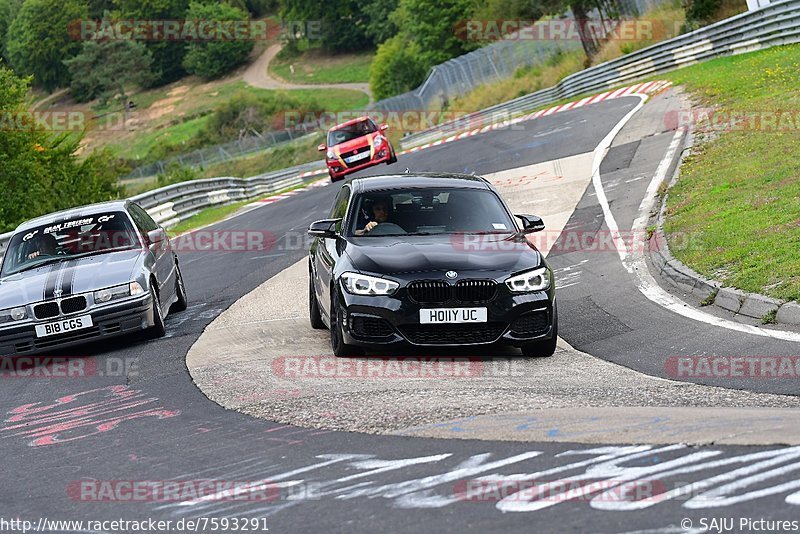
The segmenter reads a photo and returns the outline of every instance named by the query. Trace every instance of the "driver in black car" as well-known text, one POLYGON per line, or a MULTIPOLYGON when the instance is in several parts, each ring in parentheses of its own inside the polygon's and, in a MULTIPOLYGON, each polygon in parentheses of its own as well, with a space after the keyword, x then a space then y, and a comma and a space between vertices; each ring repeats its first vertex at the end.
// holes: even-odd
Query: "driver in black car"
POLYGON ((368 221, 363 229, 355 231, 355 235, 362 236, 368 233, 372 230, 379 224, 388 222, 390 211, 390 199, 387 197, 383 197, 374 200, 371 208, 373 216, 368 221))

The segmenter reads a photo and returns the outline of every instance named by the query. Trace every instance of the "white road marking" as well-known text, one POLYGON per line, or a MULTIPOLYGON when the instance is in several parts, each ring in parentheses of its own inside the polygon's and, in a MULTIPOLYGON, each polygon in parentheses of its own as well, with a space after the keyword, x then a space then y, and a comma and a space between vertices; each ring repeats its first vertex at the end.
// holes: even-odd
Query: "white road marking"
MULTIPOLYGON (((619 122, 600 144, 595 151, 595 158, 592 178, 598 201, 601 207, 608 227, 623 265, 629 273, 634 274, 638 279, 637 287, 642 294, 653 302, 675 313, 696 321, 744 333, 789 341, 800 342, 800 334, 786 331, 761 329, 755 326, 741 324, 700 311, 662 289, 650 273, 646 264, 642 247, 634 247, 630 254, 624 241, 619 235, 619 228, 610 208, 600 176, 600 166, 614 138, 625 125, 644 104, 648 97, 644 95, 630 95, 641 97, 641 102, 619 122)), ((640 206, 639 217, 633 222, 631 235, 643 235, 651 210, 655 204, 658 187, 664 180, 679 147, 683 132, 679 130, 675 133, 668 150, 658 167, 650 183, 640 206)))

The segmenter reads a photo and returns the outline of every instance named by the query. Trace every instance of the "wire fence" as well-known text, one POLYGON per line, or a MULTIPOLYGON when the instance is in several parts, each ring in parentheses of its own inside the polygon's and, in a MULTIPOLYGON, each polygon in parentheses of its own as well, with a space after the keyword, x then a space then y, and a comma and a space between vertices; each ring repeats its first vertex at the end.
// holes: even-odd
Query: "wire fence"
MULTIPOLYGON (((511 37, 488 45, 433 67, 425 81, 415 90, 373 103, 365 109, 384 113, 432 110, 441 110, 452 99, 463 95, 482 85, 508 79, 521 68, 544 65, 558 55, 582 49, 582 44, 578 38, 537 40, 511 37)), ((237 159, 293 140, 318 130, 320 125, 314 123, 305 123, 286 130, 266 131, 258 136, 245 137, 237 141, 197 150, 139 167, 120 180, 126 181, 140 179, 164 173, 172 165, 195 168, 237 159)), ((638 16, 664 4, 674 3, 678 0, 624 0, 619 3, 623 19, 638 16)), ((595 10, 588 15, 591 20, 601 20, 600 14, 595 10)), ((565 20, 574 22, 573 14, 567 13, 565 20)))

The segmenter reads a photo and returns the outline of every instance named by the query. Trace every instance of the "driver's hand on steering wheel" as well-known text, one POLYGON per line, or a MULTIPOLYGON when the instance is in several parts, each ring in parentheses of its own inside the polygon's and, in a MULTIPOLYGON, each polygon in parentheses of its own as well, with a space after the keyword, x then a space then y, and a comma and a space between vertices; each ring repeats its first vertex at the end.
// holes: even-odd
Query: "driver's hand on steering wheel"
POLYGON ((368 222, 364 229, 364 233, 368 233, 369 232, 376 227, 379 223, 375 221, 368 222))

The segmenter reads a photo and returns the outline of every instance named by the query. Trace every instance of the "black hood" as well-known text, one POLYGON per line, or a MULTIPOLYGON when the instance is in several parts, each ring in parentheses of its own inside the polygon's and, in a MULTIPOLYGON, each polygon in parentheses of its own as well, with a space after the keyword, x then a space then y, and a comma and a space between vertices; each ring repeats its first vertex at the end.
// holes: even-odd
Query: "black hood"
POLYGON ((345 249, 354 267, 362 272, 389 275, 416 272, 435 272, 453 270, 461 272, 474 271, 494 271, 510 273, 536 268, 542 263, 541 253, 523 237, 507 234, 471 236, 441 234, 433 236, 365 237, 350 238, 345 249))

